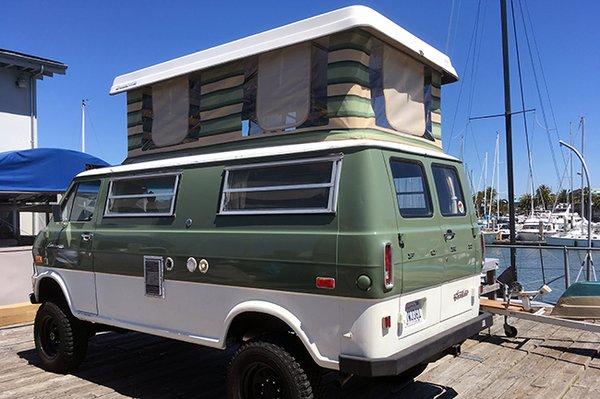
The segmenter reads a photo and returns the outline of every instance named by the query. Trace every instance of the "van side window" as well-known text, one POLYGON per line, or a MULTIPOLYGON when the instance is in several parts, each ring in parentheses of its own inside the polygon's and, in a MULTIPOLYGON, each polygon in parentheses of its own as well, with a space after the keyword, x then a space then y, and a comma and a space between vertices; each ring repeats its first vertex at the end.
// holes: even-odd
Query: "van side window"
POLYGON ((225 177, 219 214, 253 214, 276 213, 327 213, 336 211, 338 174, 341 158, 340 157, 290 161, 230 167, 225 170, 225 177))
POLYGON ((165 174, 163 175, 139 176, 134 176, 122 178, 116 178, 111 180, 109 190, 104 216, 112 217, 131 216, 172 216, 174 212, 175 200, 179 176, 178 174, 165 174))
POLYGON ((455 168, 451 166, 433 165, 432 169, 437 192, 441 215, 446 216, 457 216, 466 214, 464 198, 457 172, 455 168))
POLYGON ((55 220, 55 222, 68 221, 71 211, 76 191, 76 186, 66 194, 66 198, 64 198, 61 202, 61 220, 55 220))
POLYGON ((77 187, 76 193, 74 197, 69 219, 71 221, 89 221, 92 219, 96 205, 97 198, 100 186, 100 180, 96 180, 94 181, 80 182, 77 187))
POLYGON ((431 203, 423 168, 420 164, 408 161, 392 160, 391 165, 393 179, 399 210, 402 217, 427 217, 432 215, 431 208, 431 203))

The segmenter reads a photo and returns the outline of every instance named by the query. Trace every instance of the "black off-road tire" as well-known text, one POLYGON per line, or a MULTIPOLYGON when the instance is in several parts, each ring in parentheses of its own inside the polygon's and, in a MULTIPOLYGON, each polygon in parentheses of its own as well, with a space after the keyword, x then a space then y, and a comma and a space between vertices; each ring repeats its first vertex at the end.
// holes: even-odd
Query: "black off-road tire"
POLYGON ((234 355, 229 365, 227 376, 227 391, 229 399, 311 399, 315 398, 309 372, 311 367, 317 367, 312 365, 307 365, 302 360, 303 356, 297 354, 278 343, 262 340, 255 340, 242 344, 234 355))
POLYGON ((36 350, 42 366, 45 370, 57 373, 66 373, 77 368, 86 355, 89 333, 85 323, 77 319, 67 310, 52 302, 44 302, 37 311, 34 327, 34 337, 36 350))

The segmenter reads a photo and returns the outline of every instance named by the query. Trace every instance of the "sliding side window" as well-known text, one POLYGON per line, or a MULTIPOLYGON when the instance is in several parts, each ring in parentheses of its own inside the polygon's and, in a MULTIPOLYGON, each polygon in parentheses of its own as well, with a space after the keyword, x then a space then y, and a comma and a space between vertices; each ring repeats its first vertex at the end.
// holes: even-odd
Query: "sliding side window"
POLYGON ((313 213, 332 213, 336 211, 337 189, 341 157, 324 158, 287 161, 230 167, 225 169, 225 178, 219 214, 313 213))
POLYGON ((430 197, 427 186, 424 170, 421 164, 409 161, 391 160, 391 166, 394 186, 395 188, 399 211, 402 217, 428 217, 432 215, 430 197))
POLYGON ((179 174, 166 174, 162 175, 138 176, 111 179, 107 202, 104 216, 114 217, 127 216, 171 216, 174 214, 175 200, 179 178, 179 174))

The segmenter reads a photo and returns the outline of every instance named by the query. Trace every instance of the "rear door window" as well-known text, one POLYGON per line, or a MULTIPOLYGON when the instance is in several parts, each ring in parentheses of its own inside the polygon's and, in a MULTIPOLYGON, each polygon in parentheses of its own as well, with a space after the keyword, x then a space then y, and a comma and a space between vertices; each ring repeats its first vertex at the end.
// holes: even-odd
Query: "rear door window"
POLYGON ((457 171, 453 166, 443 165, 432 165, 432 170, 438 198, 440 210, 440 213, 444 216, 461 216, 466 214, 464 197, 457 171))
POLYGON ((391 160, 391 166, 393 179, 399 210, 402 217, 428 217, 432 215, 430 197, 423 167, 420 163, 402 160, 391 160))

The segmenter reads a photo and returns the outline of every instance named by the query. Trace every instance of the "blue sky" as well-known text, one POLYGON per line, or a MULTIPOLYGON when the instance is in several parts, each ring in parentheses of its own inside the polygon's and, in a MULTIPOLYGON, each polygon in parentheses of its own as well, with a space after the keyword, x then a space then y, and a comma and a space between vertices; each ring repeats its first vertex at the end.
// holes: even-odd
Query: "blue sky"
MULTIPOLYGON (((3 2, 0 18, 0 47, 59 60, 69 65, 66 75, 43 80, 38 86, 39 138, 41 146, 77 149, 79 145, 81 98, 89 99, 87 151, 112 163, 120 163, 126 155, 126 128, 125 95, 109 96, 108 91, 114 76, 354 3, 345 1, 254 1, 250 2, 152 1, 125 1, 81 2, 56 0, 51 2, 33 1, 3 2)), ((478 36, 481 40, 475 70, 467 67, 467 55, 479 2, 475 0, 454 1, 454 17, 449 24, 453 1, 414 0, 362 1, 419 37, 449 54, 462 80, 442 89, 443 133, 452 154, 461 155, 461 136, 465 134, 464 157, 477 185, 484 151, 492 158, 496 131, 504 132, 503 118, 467 123, 468 116, 503 113, 499 2, 494 0, 481 0, 478 36), (455 120, 451 144, 449 140, 453 120, 455 120)), ((600 157, 595 156, 600 148, 598 141, 600 99, 597 91, 600 86, 600 30, 597 24, 600 2, 590 0, 566 2, 538 0, 521 0, 527 2, 561 138, 566 139, 570 121, 577 128, 579 117, 586 116, 587 152, 594 185, 600 187, 600 157)), ((536 184, 545 183, 557 189, 558 183, 534 82, 516 0, 526 108, 536 108, 528 117, 536 184)), ((527 190, 527 156, 522 117, 516 115, 513 119, 516 180, 516 193, 527 190)), ((521 109, 515 54, 512 48, 513 110, 521 109)), ((551 132, 552 143, 561 173, 564 167, 555 132, 551 132)), ((502 146, 501 161, 501 192, 505 192, 505 152, 502 146)))

